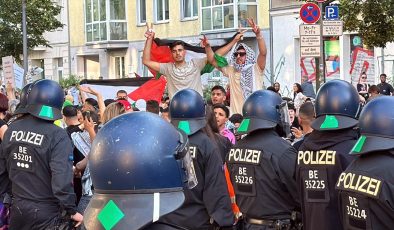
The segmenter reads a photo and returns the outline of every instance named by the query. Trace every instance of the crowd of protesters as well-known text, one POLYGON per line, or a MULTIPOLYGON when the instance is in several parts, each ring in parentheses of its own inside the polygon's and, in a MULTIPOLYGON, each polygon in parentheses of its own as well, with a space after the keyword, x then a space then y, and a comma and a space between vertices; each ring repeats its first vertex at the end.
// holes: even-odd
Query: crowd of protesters
MULTIPOLYGON (((169 97, 164 96, 160 102, 153 100, 146 101, 146 108, 138 108, 128 100, 128 92, 121 89, 110 99, 104 99, 102 93, 91 87, 80 86, 65 93, 62 114, 63 118, 53 123, 65 129, 72 143, 73 155, 74 190, 76 197, 77 212, 83 214, 94 192, 94 188, 89 169, 89 155, 92 143, 101 127, 114 118, 126 113, 136 112, 143 110, 159 115, 169 123, 171 119, 169 112, 171 98, 179 89, 191 87, 201 94, 202 90, 200 71, 206 63, 210 63, 221 71, 230 80, 229 91, 219 85, 212 87, 210 97, 207 102, 206 114, 207 126, 203 131, 214 141, 224 165, 225 157, 231 147, 244 137, 236 132, 243 120, 242 108, 246 99, 254 92, 263 88, 262 75, 265 65, 267 51, 259 27, 250 19, 248 21, 258 41, 259 54, 255 55, 252 49, 243 43, 238 43, 242 38, 244 31, 240 32, 229 45, 222 48, 214 53, 205 37, 202 40, 202 46, 206 49, 207 58, 186 63, 184 58, 185 54, 184 46, 182 42, 175 43, 170 47, 173 53, 175 63, 160 64, 150 60, 149 53, 154 34, 150 29, 146 34, 147 42, 143 60, 144 64, 153 69, 167 75, 169 97), (223 66, 219 56, 227 54, 234 45, 229 65, 223 66), (194 78, 189 81, 183 77, 194 78), (95 97, 87 97, 91 94, 95 97)), ((312 131, 311 124, 315 118, 314 103, 316 94, 312 84, 304 75, 301 83, 294 83, 292 98, 283 97, 287 102, 291 128, 291 135, 285 139, 294 145, 297 150, 304 140, 312 131)), ((385 74, 380 75, 381 84, 371 85, 367 84, 367 75, 363 73, 356 88, 360 96, 360 103, 364 104, 381 95, 393 95, 394 91, 393 87, 387 83, 385 74)), ((4 94, 0 94, 0 140, 13 120, 12 114, 18 103, 18 95, 13 88, 7 85, 4 94)), ((267 88, 281 96, 284 96, 279 83, 275 83, 267 88)))

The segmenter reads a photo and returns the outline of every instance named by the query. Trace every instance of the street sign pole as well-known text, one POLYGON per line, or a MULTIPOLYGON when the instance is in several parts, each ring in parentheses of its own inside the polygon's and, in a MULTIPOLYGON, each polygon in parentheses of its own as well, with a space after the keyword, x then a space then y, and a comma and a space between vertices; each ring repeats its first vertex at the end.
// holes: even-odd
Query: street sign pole
MULTIPOLYGON (((320 34, 321 38, 320 49, 321 52, 320 61, 319 65, 316 65, 317 71, 316 69, 316 73, 319 73, 319 78, 318 77, 315 79, 319 79, 316 81, 316 89, 319 89, 320 87, 320 80, 322 80, 324 84, 326 81, 325 66, 326 68, 325 61, 325 52, 323 32, 323 15, 320 19, 319 23, 321 28, 321 32, 320 34), (322 68, 319 67, 321 66, 322 68)), ((321 12, 324 12, 323 5, 323 3, 322 2, 318 3, 321 12)))

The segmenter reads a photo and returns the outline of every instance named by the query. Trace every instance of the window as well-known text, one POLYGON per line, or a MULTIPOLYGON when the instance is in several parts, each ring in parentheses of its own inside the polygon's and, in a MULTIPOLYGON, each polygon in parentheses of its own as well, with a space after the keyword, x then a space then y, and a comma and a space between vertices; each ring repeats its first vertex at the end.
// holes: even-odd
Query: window
POLYGON ((182 0, 182 6, 181 4, 182 10, 182 19, 196 18, 198 15, 198 1, 196 0, 182 0))
POLYGON ((234 29, 239 27, 239 25, 244 27, 248 27, 247 21, 246 19, 250 17, 255 19, 257 24, 257 0, 201 0, 202 31, 208 31, 228 29, 234 29))
POLYGON ((165 21, 169 20, 169 0, 155 0, 155 13, 154 11, 155 18, 155 22, 158 22, 165 21))
POLYGON ((115 73, 116 79, 125 78, 125 58, 123 57, 115 57, 115 73))
POLYGON ((138 0, 138 24, 142 24, 146 23, 146 0, 138 0))
POLYGON ((127 40, 127 30, 126 13, 125 0, 85 0, 85 17, 86 41, 89 42, 105 41, 110 40, 127 40))

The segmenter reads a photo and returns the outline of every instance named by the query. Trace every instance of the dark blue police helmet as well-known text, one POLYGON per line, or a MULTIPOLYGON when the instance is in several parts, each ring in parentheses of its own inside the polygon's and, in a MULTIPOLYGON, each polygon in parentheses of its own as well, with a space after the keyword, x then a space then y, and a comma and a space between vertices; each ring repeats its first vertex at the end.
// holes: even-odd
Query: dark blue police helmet
POLYGON ((251 94, 246 100, 243 106, 243 114, 244 118, 237 131, 240 134, 249 133, 255 130, 262 129, 270 129, 274 128, 281 123, 281 119, 280 106, 282 104, 282 100, 280 96, 276 93, 272 91, 268 90, 259 90, 251 94))
POLYGON ((388 96, 380 96, 368 102, 361 112, 359 120, 359 126, 361 135, 358 141, 355 145, 350 154, 363 154, 376 151, 382 151, 387 150, 394 149, 394 104, 394 97, 388 96))
POLYGON ((353 127, 358 124, 357 116, 361 109, 359 101, 359 95, 355 87, 346 81, 340 80, 331 80, 321 86, 317 94, 315 104, 316 119, 312 123, 311 125, 313 129, 322 131, 339 130, 353 127))
POLYGON ((27 110, 26 106, 27 104, 27 99, 32 87, 34 83, 29 83, 21 90, 20 97, 20 102, 17 106, 14 112, 14 115, 20 114, 24 114, 28 113, 27 110))
POLYGON ((29 93, 27 99, 27 104, 26 108, 28 113, 34 116, 44 120, 54 121, 62 118, 61 110, 64 99, 64 92, 60 85, 56 82, 52 80, 44 79, 36 81, 32 86, 29 93))
POLYGON ((95 192, 84 214, 85 226, 89 229, 129 229, 138 229, 157 220, 161 216, 173 211, 181 206, 185 199, 183 189, 188 178, 187 173, 193 170, 190 155, 188 151, 188 140, 186 135, 157 115, 146 112, 125 113, 113 119, 103 126, 94 139, 89 157, 89 166, 95 192), (189 162, 183 159, 188 156, 189 162))
POLYGON ((206 123, 205 114, 206 116, 205 104, 204 100, 200 94, 196 91, 192 89, 184 89, 177 92, 173 97, 170 103, 170 108, 169 108, 171 119, 171 123, 176 127, 181 129, 188 135, 194 134, 199 130, 205 127, 206 123))

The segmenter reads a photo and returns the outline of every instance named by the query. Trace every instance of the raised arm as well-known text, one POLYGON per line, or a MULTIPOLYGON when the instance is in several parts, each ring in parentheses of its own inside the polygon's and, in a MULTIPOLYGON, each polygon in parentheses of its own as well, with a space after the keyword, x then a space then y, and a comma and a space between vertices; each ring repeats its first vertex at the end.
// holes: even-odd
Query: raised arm
POLYGON ((204 34, 203 36, 204 37, 200 39, 201 41, 201 46, 206 49, 205 50, 207 57, 207 62, 217 68, 218 68, 217 63, 214 57, 214 53, 215 54, 211 47, 207 38, 204 34))
POLYGON ((244 34, 247 30, 240 28, 238 31, 238 32, 231 42, 230 42, 224 46, 218 49, 215 53, 221 56, 223 56, 227 54, 236 43, 243 39, 244 34))
POLYGON ((160 63, 153 61, 152 61, 150 56, 152 43, 154 38, 155 34, 151 27, 148 25, 151 23, 147 23, 147 30, 145 34, 146 39, 147 38, 143 52, 143 54, 142 61, 144 65, 153 70, 157 72, 161 71, 160 70, 160 63))
POLYGON ((258 44, 259 50, 259 54, 257 58, 257 63, 261 70, 263 70, 265 69, 267 53, 267 49, 266 46, 265 41, 261 33, 259 26, 257 26, 252 18, 248 18, 247 20, 254 33, 255 33, 258 44))

